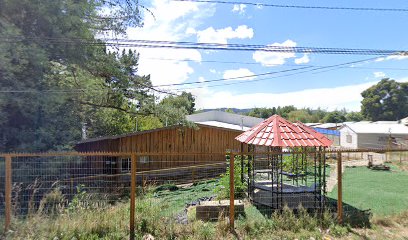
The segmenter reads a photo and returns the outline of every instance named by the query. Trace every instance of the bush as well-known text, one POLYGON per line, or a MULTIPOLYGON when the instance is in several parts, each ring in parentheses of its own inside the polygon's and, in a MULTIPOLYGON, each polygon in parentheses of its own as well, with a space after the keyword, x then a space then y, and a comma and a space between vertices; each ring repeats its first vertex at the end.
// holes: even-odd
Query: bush
MULTIPOLYGON (((241 156, 237 156, 235 157, 234 166, 234 191, 235 189, 234 196, 236 198, 243 198, 247 189, 247 183, 244 179, 243 183, 241 180, 241 156)), ((229 198, 230 194, 230 167, 227 167, 226 173, 222 175, 221 176, 218 186, 215 188, 215 192, 216 192, 219 199, 222 199, 229 198)), ((245 169, 248 163, 248 159, 244 159, 244 169, 245 169)), ((227 156, 227 160, 229 164, 229 156, 227 156)))

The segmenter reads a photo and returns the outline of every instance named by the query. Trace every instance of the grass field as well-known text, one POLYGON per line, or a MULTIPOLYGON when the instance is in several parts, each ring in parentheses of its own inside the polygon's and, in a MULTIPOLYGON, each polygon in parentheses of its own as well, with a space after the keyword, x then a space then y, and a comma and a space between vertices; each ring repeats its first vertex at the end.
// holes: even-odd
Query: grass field
MULTIPOLYGON (((329 214, 325 214, 323 219, 319 219, 305 212, 295 215, 290 211, 285 211, 280 215, 264 216, 253 206, 249 203, 245 203, 245 217, 240 217, 236 222, 236 231, 235 235, 230 233, 227 219, 220 219, 215 222, 203 222, 195 219, 193 209, 188 216, 188 224, 179 224, 174 217, 185 209, 186 204, 203 197, 214 196, 213 190, 218 181, 214 180, 186 186, 179 188, 173 185, 168 185, 147 189, 144 194, 139 194, 136 203, 136 239, 141 239, 147 234, 151 234, 157 239, 236 239, 236 235, 243 239, 326 239, 354 239, 366 236, 379 239, 385 238, 404 237, 408 236, 408 232, 402 230, 408 227, 408 211, 401 215, 384 218, 378 217, 374 219, 375 223, 371 229, 358 229, 337 225, 335 219, 329 214), (382 231, 387 228, 387 232, 382 231)), ((127 239, 129 235, 128 227, 129 221, 129 201, 124 200, 103 208, 90 208, 84 209, 80 207, 71 209, 61 209, 60 213, 55 215, 36 213, 24 219, 14 219, 11 232, 7 234, 6 239, 79 239, 127 239)), ((349 169, 353 170, 364 171, 364 169, 349 169)))
MULTIPOLYGON (((289 210, 280 215, 264 216, 253 206, 249 203, 245 203, 245 217, 240 217, 236 222, 236 234, 242 239, 323 239, 327 238, 332 239, 391 239, 408 237, 408 185, 408 172, 404 171, 397 167, 393 167, 391 172, 372 171, 364 167, 346 168, 343 178, 344 202, 361 210, 371 209, 374 215, 370 229, 336 225, 336 221, 330 214, 326 214, 321 220, 304 212, 296 216, 289 210)), ((137 239, 142 239, 144 235, 151 234, 157 239, 236 239, 234 235, 229 232, 228 221, 223 218, 215 222, 203 222, 195 219, 193 209, 187 214, 188 224, 179 224, 179 215, 183 213, 186 205, 204 197, 216 196, 214 190, 219 184, 219 180, 212 180, 182 186, 164 185, 157 187, 150 186, 143 191, 139 189, 136 202, 136 233, 137 239)), ((58 214, 35 213, 24 219, 14 219, 11 232, 7 234, 6 239, 109 239, 127 239, 129 235, 129 201, 123 200, 110 205, 98 208, 81 208, 80 205, 61 209, 58 214)), ((337 194, 337 188, 328 196, 335 198, 337 194)))
MULTIPOLYGON (((362 210, 370 209, 374 215, 385 216, 399 213, 408 209, 408 172, 404 171, 394 166, 391 166, 391 171, 377 171, 371 170, 366 167, 345 168, 346 169, 343 175, 343 202, 347 203, 356 208, 362 210)), ((337 199, 337 186, 333 191, 328 196, 337 199)))

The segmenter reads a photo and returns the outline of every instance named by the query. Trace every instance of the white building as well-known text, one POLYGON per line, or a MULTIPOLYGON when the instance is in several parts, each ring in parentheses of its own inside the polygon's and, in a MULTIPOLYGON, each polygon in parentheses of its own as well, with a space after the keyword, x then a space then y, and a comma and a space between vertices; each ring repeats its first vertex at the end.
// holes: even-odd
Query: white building
POLYGON ((213 110, 215 111, 209 111, 190 115, 186 116, 187 120, 195 123, 210 126, 245 131, 262 122, 264 119, 237 114, 213 110))
POLYGON ((400 120, 401 124, 403 124, 407 126, 408 126, 408 117, 404 118, 400 120))
POLYGON ((358 122, 356 123, 349 123, 344 125, 339 129, 340 133, 340 146, 346 148, 385 148, 392 147, 394 148, 404 141, 405 144, 408 140, 408 127, 402 124, 388 123, 374 123, 358 122))

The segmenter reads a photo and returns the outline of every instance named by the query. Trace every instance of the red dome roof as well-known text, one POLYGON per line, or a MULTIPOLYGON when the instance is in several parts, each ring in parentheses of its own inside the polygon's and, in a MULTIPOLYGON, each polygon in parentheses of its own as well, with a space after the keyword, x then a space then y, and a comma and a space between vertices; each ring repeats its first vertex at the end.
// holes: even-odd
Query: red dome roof
POLYGON ((332 141, 322 134, 317 132, 313 129, 300 122, 293 123, 285 119, 278 115, 274 115, 235 138, 236 140, 248 144, 267 146, 280 147, 327 147, 332 145, 332 141))

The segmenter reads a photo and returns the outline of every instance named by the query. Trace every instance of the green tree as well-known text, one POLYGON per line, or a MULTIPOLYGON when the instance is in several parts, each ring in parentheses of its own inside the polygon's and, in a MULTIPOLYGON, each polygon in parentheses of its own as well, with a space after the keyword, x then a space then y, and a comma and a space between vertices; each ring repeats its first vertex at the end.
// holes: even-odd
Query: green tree
POLYGON ((364 117, 361 112, 350 112, 348 113, 347 113, 345 117, 346 117, 346 121, 351 121, 356 122, 363 121, 364 119, 364 117))
POLYGON ((192 125, 186 121, 186 115, 194 113, 195 109, 195 99, 191 93, 184 92, 180 95, 176 96, 170 95, 161 100, 161 101, 155 109, 156 116, 161 120, 161 122, 168 126, 175 125, 192 125))
POLYGON ((362 102, 362 112, 363 116, 370 120, 374 121, 383 120, 398 120, 403 118, 408 115, 408 82, 403 83, 397 82, 388 78, 385 78, 375 85, 372 86, 361 93, 363 98, 362 102))
POLYGON ((297 109, 297 108, 291 105, 290 106, 278 107, 276 110, 276 114, 277 114, 284 118, 288 118, 288 114, 292 111, 296 111, 297 109))
POLYGON ((343 111, 336 111, 338 110, 331 112, 327 114, 323 120, 327 123, 341 123, 346 121, 345 112, 343 111))
POLYGON ((299 121, 305 123, 312 122, 313 116, 310 114, 309 114, 307 110, 303 109, 299 110, 297 110, 289 112, 288 115, 288 120, 294 122, 299 121))
POLYGON ((260 118, 264 118, 264 119, 268 118, 273 115, 276 114, 276 108, 274 107, 272 108, 255 108, 251 109, 251 110, 248 114, 248 116, 256 117, 260 118))
POLYGON ((135 114, 149 114, 151 104, 154 100, 150 93, 152 89, 149 77, 137 76, 137 67, 138 55, 133 52, 111 53, 107 51, 104 42, 96 39, 95 36, 106 31, 117 34, 123 34, 127 26, 141 26, 138 1, 104 0, 74 0, 61 1, 49 0, 25 0, 19 1, 1 0, 0 7, 0 88, 3 92, 0 96, 0 107, 2 114, 0 118, 0 151, 13 151, 17 150, 40 151, 65 148, 81 138, 81 130, 86 124, 92 134, 99 135, 129 131, 128 122, 133 120, 135 114), (110 8, 109 15, 102 9, 110 8), (119 112, 124 112, 125 116, 120 116, 119 112), (115 119, 111 121, 103 120, 115 119))

